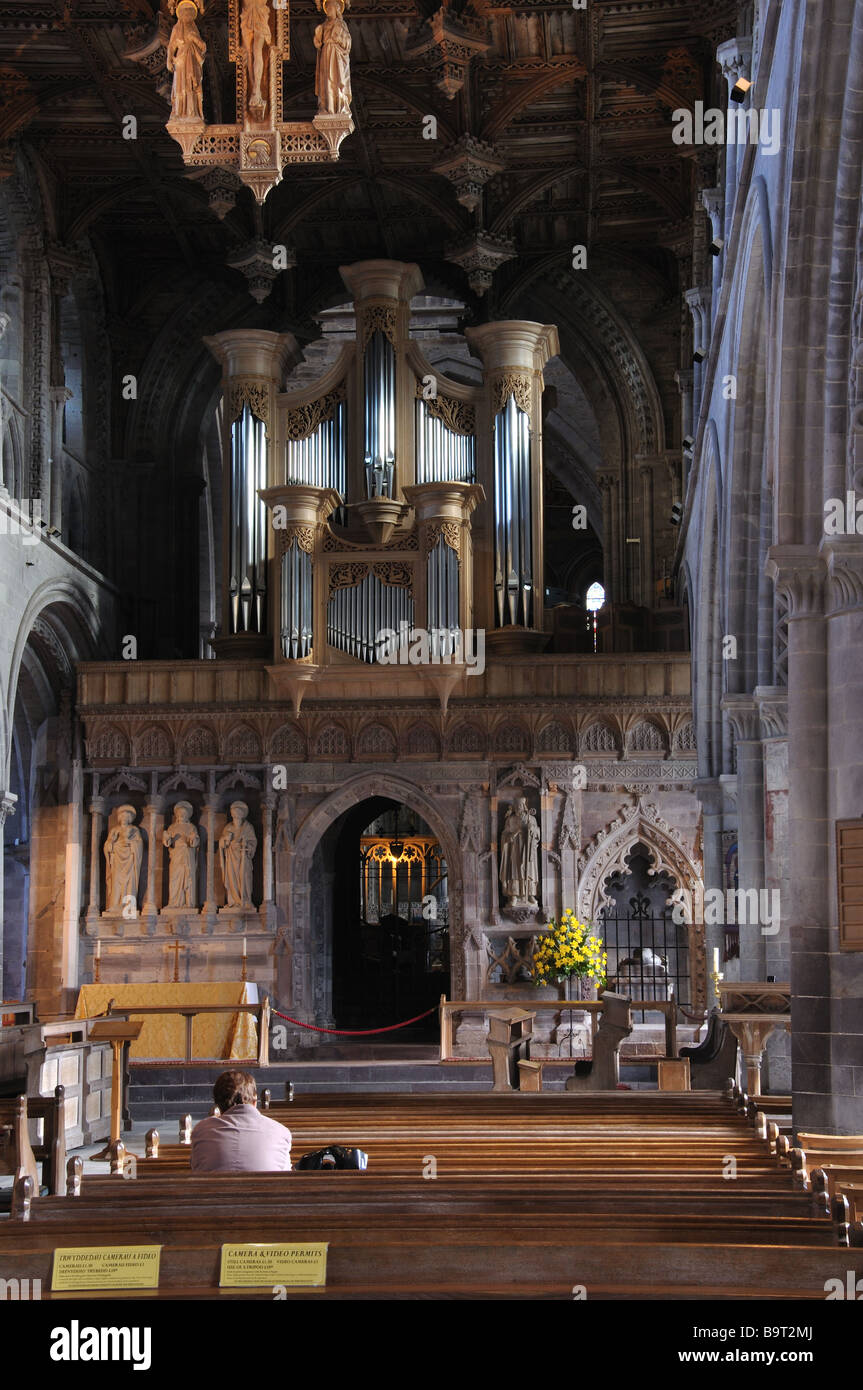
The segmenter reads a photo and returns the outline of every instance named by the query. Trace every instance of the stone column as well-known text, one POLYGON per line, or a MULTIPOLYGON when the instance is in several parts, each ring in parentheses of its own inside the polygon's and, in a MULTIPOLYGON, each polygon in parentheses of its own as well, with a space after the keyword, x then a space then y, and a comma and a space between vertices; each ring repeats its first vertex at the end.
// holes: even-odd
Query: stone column
POLYGON ((205 795, 206 839, 206 876, 205 899, 202 914, 206 920, 207 931, 210 935, 214 929, 217 918, 217 906, 215 892, 216 819, 220 800, 219 794, 211 790, 205 795))
MULTIPOLYGON (((693 317, 693 352, 708 351, 710 342, 710 314, 711 292, 708 287, 702 286, 687 290, 684 296, 693 317)), ((703 362, 693 361, 693 419, 697 422, 700 412, 704 367, 703 362)))
MULTIPOLYGON (((717 778, 703 778, 695 781, 694 788, 702 807, 702 832, 703 880, 705 891, 724 889, 723 847, 722 842, 724 799, 723 789, 717 778)), ((716 1001, 711 977, 715 950, 719 950, 720 972, 728 976, 727 966, 723 961, 725 942, 724 927, 720 924, 705 922, 704 927, 708 979, 707 984, 708 1007, 712 1007, 716 1001)))
MULTIPOLYGON (((764 798, 765 820, 764 855, 764 882, 772 910, 774 895, 778 894, 779 916, 764 933, 765 974, 778 982, 789 981, 791 968, 788 914, 790 899, 788 876, 788 796, 787 689, 780 687, 756 687, 754 695, 761 719, 764 762, 764 798)), ((791 1056, 790 1033, 784 1029, 777 1029, 769 1037, 767 1044, 767 1085, 771 1090, 785 1094, 791 1091, 791 1056)))
MULTIPOLYGON (((694 438, 695 426, 693 418, 693 390, 694 374, 692 368, 675 372, 675 380, 681 396, 681 405, 682 439, 694 438)), ((672 470, 672 500, 682 501, 685 495, 692 458, 691 449, 684 458, 679 476, 675 477, 672 470)))
MULTIPOLYGON (((9 814, 14 814, 17 803, 17 795, 8 791, 0 793, 0 844, 3 844, 3 833, 6 819, 9 814)), ((4 899, 5 864, 3 865, 4 871, 0 876, 0 998, 3 998, 3 979, 4 945, 3 926, 5 919, 3 911, 4 899)))
POLYGON ((272 930, 275 924, 273 841, 272 814, 275 804, 275 798, 269 789, 261 799, 262 853, 262 900, 260 911, 262 925, 268 930, 272 930))
MULTIPOLYGON (((739 890, 744 893, 754 889, 760 894, 764 886, 764 783, 760 717, 757 705, 752 696, 726 694, 720 704, 728 717, 734 737, 737 755, 737 809, 739 890)), ((765 940, 759 920, 740 922, 738 915, 740 938, 740 978, 744 981, 765 979, 765 940)), ((737 898, 739 912, 741 903, 749 900, 737 898)))
POLYGON ((144 808, 147 829, 148 845, 146 884, 140 915, 152 925, 151 929, 155 931, 155 920, 162 904, 158 901, 156 880, 157 860, 162 851, 161 835, 164 824, 164 798, 151 796, 144 808))
POLYGON ((73 990, 79 985, 79 948, 84 859, 83 773, 81 759, 72 759, 66 835, 63 937, 63 957, 61 983, 66 989, 73 990))
MULTIPOLYGON (((750 37, 736 37, 718 46, 716 53, 717 61, 726 79, 729 94, 739 77, 749 79, 752 53, 752 41, 750 37)), ((735 142, 725 143, 724 194, 724 234, 727 238, 733 221, 740 168, 745 147, 735 142)), ((750 104, 750 93, 744 101, 738 104, 728 100, 729 111, 748 111, 750 104)))
POLYGON ((96 935, 96 928, 101 915, 101 862, 100 858, 104 823, 105 799, 98 795, 98 774, 93 774, 93 793, 88 808, 91 818, 90 851, 90 871, 89 902, 87 914, 87 927, 89 935, 96 935))
POLYGON ((655 601, 654 576, 654 483, 652 462, 645 461, 638 467, 642 483, 641 563, 641 584, 642 592, 641 601, 644 606, 652 607, 655 601))
MULTIPOLYGON (((724 240, 723 192, 720 187, 701 190, 701 201, 710 219, 712 237, 718 240, 724 240)), ((724 258, 724 253, 721 249, 719 256, 710 253, 712 264, 711 301, 712 314, 715 313, 719 303, 719 296, 724 258)))
POLYGON ((615 602, 618 598, 618 581, 616 561, 616 549, 617 537, 614 518, 615 514, 614 499, 617 480, 611 473, 600 473, 597 479, 602 494, 603 534, 602 541, 604 560, 604 584, 607 602, 615 602))
POLYGON ((833 1047, 839 1040, 832 1036, 830 921, 835 920, 834 851, 829 795, 830 787, 827 664, 827 624, 824 618, 825 567, 815 548, 802 545, 772 546, 767 561, 768 573, 788 602, 789 920, 791 950, 792 1086, 795 1127, 840 1132, 863 1124, 861 1097, 853 1098, 833 1047))
POLYGON ((271 526, 256 492, 283 477, 277 473, 273 456, 276 419, 276 395, 282 384, 286 370, 300 359, 294 335, 254 329, 235 329, 202 340, 222 366, 224 403, 222 448, 223 460, 223 597, 221 636, 213 641, 217 654, 227 658, 268 657, 272 639, 269 633, 268 588, 271 526), (234 425, 245 417, 263 424, 266 432, 266 460, 256 459, 257 477, 238 485, 234 455, 234 425))

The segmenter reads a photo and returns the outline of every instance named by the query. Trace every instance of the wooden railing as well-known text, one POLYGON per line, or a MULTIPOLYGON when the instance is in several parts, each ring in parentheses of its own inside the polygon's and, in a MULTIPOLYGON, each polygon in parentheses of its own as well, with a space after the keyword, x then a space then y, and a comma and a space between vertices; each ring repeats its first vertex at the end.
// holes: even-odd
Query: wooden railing
MULTIPOLYGON (((588 1012, 591 1016, 591 1039, 595 1036, 603 1006, 602 1001, 566 1000, 526 1000, 522 1003, 512 1000, 459 1000, 449 1001, 442 995, 439 1008, 440 1022, 440 1062, 454 1060, 452 1048, 452 1016, 456 1013, 497 1011, 517 1007, 529 1012, 546 1013, 550 1012, 577 1011, 588 1012)), ((666 1055, 670 1059, 678 1056, 677 1031, 677 1004, 675 1000, 631 1000, 631 1011, 643 1010, 661 1012, 664 1016, 666 1055)), ((621 1054, 628 1063, 655 1063, 658 1059, 654 1056, 628 1056, 621 1054)))
POLYGON ((133 1005, 114 1007, 112 1000, 106 1011, 107 1016, 126 1019, 157 1014, 177 1015, 185 1018, 185 1061, 192 1063, 192 1035, 194 1019, 199 1014, 227 1013, 232 1014, 243 1012, 252 1014, 257 1019, 258 1037, 258 1050, 256 1065, 263 1068, 269 1065, 269 1044, 270 1004, 269 997, 265 995, 261 1003, 239 1003, 208 1005, 155 1005, 151 1006, 133 1005))

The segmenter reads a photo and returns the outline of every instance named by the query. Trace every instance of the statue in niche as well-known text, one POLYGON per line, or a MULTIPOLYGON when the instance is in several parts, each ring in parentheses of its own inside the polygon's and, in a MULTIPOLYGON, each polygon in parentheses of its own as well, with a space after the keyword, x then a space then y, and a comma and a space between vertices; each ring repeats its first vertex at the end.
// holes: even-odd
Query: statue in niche
POLYGON ((162 833, 162 840, 169 853, 169 884, 168 907, 196 907, 197 853, 200 843, 200 836, 191 821, 193 809, 190 803, 181 800, 174 806, 174 820, 162 833))
POLYGON ((247 81, 247 108, 254 119, 263 120, 267 104, 264 92, 264 81, 267 62, 267 54, 272 42, 269 11, 267 0, 243 0, 240 23, 247 81))
POLYGON ((143 841, 140 831, 134 824, 136 813, 134 806, 126 805, 118 808, 117 814, 118 822, 108 833, 104 847, 106 865, 107 911, 120 911, 127 905, 124 900, 130 897, 137 903, 138 884, 143 853, 143 841))
POLYGON ((239 800, 230 806, 231 821, 225 826, 219 840, 220 860, 228 907, 235 908, 254 909, 251 898, 253 858, 257 848, 257 836, 248 821, 248 806, 239 800))
POLYGON ((318 7, 322 9, 327 19, 314 30, 314 44, 318 51, 315 91, 318 101, 318 115, 350 115, 352 97, 349 58, 351 46, 351 36, 344 20, 345 0, 318 0, 318 7))
POLYGON ((501 838, 500 864, 499 877, 507 907, 538 907, 537 892, 539 879, 538 858, 540 835, 535 812, 529 809, 525 796, 519 796, 514 801, 506 817, 501 838))
POLYGON ((179 0, 176 9, 176 21, 168 42, 166 57, 167 71, 173 74, 172 95, 172 119, 203 119, 202 94, 202 70, 207 48, 198 30, 196 22, 198 10, 192 0, 179 0))

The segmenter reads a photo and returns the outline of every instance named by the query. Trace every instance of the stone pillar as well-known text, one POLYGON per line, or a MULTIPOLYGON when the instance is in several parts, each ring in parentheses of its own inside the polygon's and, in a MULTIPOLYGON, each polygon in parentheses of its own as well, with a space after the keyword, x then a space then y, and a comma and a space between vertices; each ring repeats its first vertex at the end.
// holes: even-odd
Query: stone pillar
POLYGON ((788 602, 788 762, 789 784, 789 930, 791 946, 792 1089, 795 1127, 819 1131, 852 1132, 863 1123, 863 1100, 849 1096, 848 1076, 833 1048, 840 1040, 832 1036, 831 921, 835 921, 834 848, 829 799, 830 784, 827 667, 827 624, 824 618, 825 567, 815 548, 802 545, 772 546, 767 561, 768 573, 788 602))
POLYGON ((271 645, 269 613, 270 526, 263 503, 257 499, 258 490, 283 479, 272 456, 276 418, 276 395, 282 384, 286 370, 300 359, 294 335, 254 329, 235 329, 202 340, 223 368, 222 386, 224 401, 222 449, 223 459, 223 532, 222 635, 213 642, 217 654, 227 658, 268 657, 271 645), (246 418, 256 440, 263 425, 265 433, 265 458, 245 458, 244 469, 255 468, 255 477, 238 480, 235 453, 240 446, 233 426, 246 418))
MULTIPOLYGON (((726 80, 729 93, 739 78, 750 78, 752 51, 752 41, 750 37, 736 37, 718 46, 716 53, 717 61, 726 80)), ((724 194, 724 234, 727 239, 733 220, 740 170, 745 146, 739 146, 736 141, 725 143, 724 194)), ((728 108, 731 112, 748 110, 750 105, 750 93, 743 102, 738 104, 728 100, 728 108)))
MULTIPOLYGON (((760 717, 757 705, 752 696, 726 694, 720 702, 731 724, 737 753, 737 809, 739 889, 744 893, 755 889, 759 894, 764 886, 764 783, 760 717)), ((765 979, 765 940, 759 920, 753 922, 748 918, 739 924, 740 940, 740 978, 745 981, 765 979)), ((739 912, 741 902, 749 900, 737 898, 739 912)))
POLYGON ((83 772, 81 759, 72 759, 66 837, 63 930, 63 955, 61 985, 72 991, 79 985, 79 949, 84 861, 83 772))
POLYGON ((275 799, 271 791, 267 790, 262 797, 260 809, 262 832, 262 900, 260 911, 262 925, 269 930, 273 929, 275 922, 273 839, 273 825, 272 816, 275 803, 275 799))
MULTIPOLYGON (((693 389, 694 371, 690 368, 675 373, 675 380, 681 396, 681 413, 682 439, 694 439, 695 427, 693 416, 693 389)), ((672 470, 672 500, 682 501, 685 496, 692 456, 691 448, 688 453, 688 457, 684 457, 680 474, 676 478, 672 470)))
MULTIPOLYGON (((8 791, 0 793, 0 844, 3 844, 3 833, 6 819, 9 814, 14 814, 17 803, 17 795, 8 791)), ((3 970, 4 948, 3 925, 5 921, 3 910, 5 868, 4 864, 4 873, 0 875, 0 998, 2 998, 4 974, 3 970)))
MULTIPOLYGON (((724 241, 723 192, 720 187, 701 190, 701 201, 710 219, 712 238, 724 241)), ((711 296, 710 302, 713 315, 718 308, 724 253, 722 249, 716 257, 710 252, 712 267, 711 296)))
MULTIPOLYGON (((704 778, 696 781, 693 787, 702 805, 702 833, 703 881, 705 892, 709 890, 722 890, 724 886, 724 873, 722 840, 724 801, 723 789, 716 778, 704 778)), ((720 972, 728 976, 727 966, 723 961, 725 942, 724 928, 721 924, 705 922, 704 927, 707 968, 707 992, 708 1008, 716 1002, 712 978, 714 951, 719 950, 720 972)))
MULTIPOLYGON (((710 316, 711 292, 708 287, 702 286, 685 291, 685 298, 693 317, 693 352, 708 351, 710 342, 710 316)), ((693 361, 693 419, 697 422, 700 412, 704 367, 704 362, 693 361)))
POLYGON ((617 483, 615 476, 609 473, 600 473, 597 479, 602 494, 603 534, 602 541, 604 561, 604 585, 607 602, 615 602, 618 598, 618 581, 616 557, 617 534, 615 524, 615 507, 614 502, 617 483))
POLYGON ((89 902, 87 914, 88 933, 94 936, 101 914, 101 850, 104 825, 105 799, 98 795, 98 774, 93 774, 93 793, 88 808, 91 819, 90 848, 90 871, 89 902))
POLYGON ((220 800, 219 794, 211 789, 205 796, 204 812, 206 819, 206 875, 205 900, 202 911, 206 920, 208 933, 212 934, 217 918, 217 906, 215 892, 216 823, 216 819, 220 800))
POLYGON ((644 606, 653 607, 656 597, 654 583, 654 483, 652 462, 643 461, 638 469, 642 483, 641 562, 641 601, 644 606))
POLYGON ((162 843, 161 836, 164 825, 164 798, 151 796, 144 808, 146 822, 148 843, 146 885, 140 915, 154 924, 162 903, 158 902, 157 885, 157 861, 162 851, 162 843))
MULTIPOLYGON (((791 968, 788 912, 790 907, 788 848, 788 762, 787 717, 788 691, 781 687, 756 687, 754 695, 761 719, 764 762, 764 802, 765 824, 764 853, 764 883, 772 908, 774 897, 778 893, 779 916, 764 933, 765 974, 778 982, 789 981, 791 968)), ((766 1048, 766 1085, 774 1092, 789 1093, 791 1089, 791 1040, 788 1030, 778 1028, 769 1036, 766 1048)))

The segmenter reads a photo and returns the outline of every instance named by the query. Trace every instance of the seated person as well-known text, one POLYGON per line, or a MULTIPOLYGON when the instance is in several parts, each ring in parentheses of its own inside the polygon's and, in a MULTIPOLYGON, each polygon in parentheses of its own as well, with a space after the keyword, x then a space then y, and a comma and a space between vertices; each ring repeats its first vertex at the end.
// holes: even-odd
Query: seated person
POLYGON ((291 1133, 286 1127, 259 1112, 256 1107, 257 1094, 255 1080, 249 1073, 230 1069, 218 1077, 213 1087, 214 1100, 221 1113, 201 1120, 192 1131, 191 1154, 191 1170, 200 1172, 291 1171, 291 1133))

